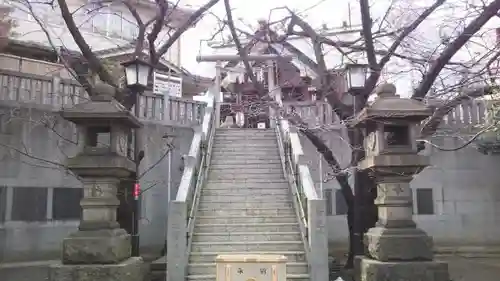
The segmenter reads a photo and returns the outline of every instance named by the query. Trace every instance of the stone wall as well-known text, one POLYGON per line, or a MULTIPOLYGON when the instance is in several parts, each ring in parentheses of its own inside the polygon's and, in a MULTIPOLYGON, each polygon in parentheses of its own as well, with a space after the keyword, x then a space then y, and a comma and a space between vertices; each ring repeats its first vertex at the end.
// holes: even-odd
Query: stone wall
MULTIPOLYGON (((61 166, 65 158, 75 153, 76 131, 72 125, 48 112, 33 110, 3 109, 0 114, 0 259, 4 261, 46 259, 58 259, 62 239, 77 228, 80 213, 79 200, 81 193, 81 183, 61 166)), ((158 162, 141 180, 141 186, 144 191, 142 202, 140 234, 142 247, 144 252, 153 251, 158 254, 163 246, 165 238, 168 202, 168 187, 171 187, 171 196, 175 196, 177 186, 180 180, 182 165, 181 155, 188 152, 193 133, 192 128, 169 127, 149 122, 145 128, 146 144, 145 157, 141 165, 142 172, 158 162), (166 140, 162 137, 167 133, 175 136, 173 153, 162 158, 166 148, 166 140)))

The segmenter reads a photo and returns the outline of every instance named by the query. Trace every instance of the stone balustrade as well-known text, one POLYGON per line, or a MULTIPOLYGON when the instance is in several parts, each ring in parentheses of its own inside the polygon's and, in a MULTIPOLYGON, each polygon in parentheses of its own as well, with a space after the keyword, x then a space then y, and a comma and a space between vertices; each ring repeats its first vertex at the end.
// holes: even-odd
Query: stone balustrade
POLYGON ((204 112, 203 123, 199 126, 195 127, 195 131, 188 154, 184 156, 184 168, 181 180, 175 200, 170 201, 168 213, 169 215, 167 235, 168 239, 167 244, 167 264, 168 280, 184 280, 188 261, 191 238, 188 234, 193 232, 195 212, 196 212, 201 188, 207 175, 208 167, 210 160, 211 150, 215 128, 215 119, 214 104, 210 104, 204 112))
MULTIPOLYGON (((36 108, 42 110, 57 111, 63 108, 71 107, 79 103, 89 100, 89 96, 75 80, 61 78, 57 76, 40 75, 2 69, 0 72, 0 105, 14 107, 23 107, 36 108)), ((144 121, 150 121, 163 123, 167 125, 194 126, 201 124, 205 108, 205 103, 197 101, 154 94, 147 90, 141 98, 140 106, 141 108, 140 119, 144 121)))
POLYGON ((309 167, 305 160, 304 153, 296 128, 290 125, 288 121, 280 118, 279 123, 276 127, 277 137, 282 161, 286 170, 286 177, 290 183, 294 200, 295 209, 300 220, 300 226, 302 237, 307 243, 306 253, 310 268, 311 275, 311 280, 328 280, 328 242, 326 230, 326 204, 324 199, 317 194, 309 167))

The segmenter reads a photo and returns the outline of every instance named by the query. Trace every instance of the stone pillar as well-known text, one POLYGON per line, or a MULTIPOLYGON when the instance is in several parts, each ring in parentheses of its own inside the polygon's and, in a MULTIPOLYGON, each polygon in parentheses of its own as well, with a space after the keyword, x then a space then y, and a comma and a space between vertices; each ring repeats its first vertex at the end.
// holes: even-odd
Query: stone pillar
MULTIPOLYGON (((276 91, 277 93, 276 87, 274 71, 274 61, 269 61, 267 66, 268 70, 268 92, 273 101, 275 101, 277 97, 276 96, 276 91)), ((274 121, 271 120, 270 121, 271 128, 275 128, 276 126, 276 120, 278 120, 278 115, 279 113, 271 106, 269 106, 269 117, 270 119, 274 119, 274 121)))
POLYGON ((143 281, 145 273, 142 258, 138 257, 131 257, 131 237, 125 230, 120 228, 117 219, 117 210, 119 203, 117 196, 120 180, 129 177, 135 170, 135 163, 127 157, 128 144, 127 137, 131 129, 139 127, 141 123, 113 99, 111 94, 112 90, 108 87, 96 88, 103 93, 93 97, 91 101, 77 105, 73 108, 61 112, 62 117, 76 124, 81 134, 80 141, 80 152, 67 160, 67 168, 77 175, 83 183, 84 189, 84 194, 80 204, 82 208, 82 216, 78 230, 63 240, 61 262, 50 266, 49 271, 49 281, 143 281), (109 146, 98 143, 103 138, 109 140, 109 146))
POLYGON ((221 104, 223 101, 223 94, 221 91, 221 84, 222 64, 220 61, 216 61, 216 66, 215 89, 216 87, 215 95, 214 100, 215 98, 215 121, 216 119, 215 128, 219 128, 221 124, 221 104))

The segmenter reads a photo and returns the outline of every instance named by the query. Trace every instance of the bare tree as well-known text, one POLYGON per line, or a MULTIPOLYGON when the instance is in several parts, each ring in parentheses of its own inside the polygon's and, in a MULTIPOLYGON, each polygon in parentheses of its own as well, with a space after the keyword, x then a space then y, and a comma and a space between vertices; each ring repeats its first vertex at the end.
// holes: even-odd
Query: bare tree
MULTIPOLYGON (((64 1, 44 1, 16 0, 11 7, 0 7, 0 48, 7 44, 12 26, 16 24, 15 20, 11 19, 8 14, 12 9, 17 9, 30 16, 45 36, 48 44, 57 55, 59 61, 80 84, 88 95, 94 95, 94 85, 98 81, 111 85, 116 88, 116 97, 126 108, 130 109, 135 105, 136 97, 124 87, 120 80, 123 70, 116 62, 101 58, 97 52, 93 49, 95 41, 90 41, 88 35, 82 27, 94 18, 110 12, 105 9, 110 6, 116 6, 125 11, 119 15, 136 27, 137 32, 124 43, 122 39, 121 46, 133 46, 135 50, 133 56, 140 57, 147 60, 150 64, 152 69, 158 67, 160 61, 183 33, 194 25, 218 0, 208 1, 198 9, 190 12, 188 17, 181 19, 175 17, 175 11, 179 3, 173 3, 162 0, 149 3, 143 3, 135 1, 96 1, 86 2, 79 6, 74 6, 74 2, 64 1), (68 42, 58 34, 51 31, 55 23, 64 26, 78 50, 67 47, 68 42), (155 13, 144 14, 140 10, 145 4, 151 6, 149 10, 155 13)), ((5 162, 19 162, 23 165, 28 165, 44 169, 54 169, 66 171, 66 167, 59 160, 60 156, 65 156, 68 150, 72 150, 77 142, 73 134, 68 134, 67 124, 56 114, 46 112, 35 116, 20 106, 0 111, 2 129, 7 126, 28 126, 30 134, 39 133, 38 128, 42 129, 56 139, 58 148, 61 155, 46 155, 22 142, 22 137, 20 144, 7 142, 3 137, 0 141, 0 150, 10 158, 14 155, 21 155, 22 159, 9 159, 5 162)), ((161 143, 163 148, 159 160, 143 170, 136 178, 141 178, 160 163, 173 148, 172 143, 167 143, 162 138, 161 143)), ((80 100, 86 96, 79 96, 80 100)), ((148 190, 147 185, 143 192, 148 190)), ((27 34, 17 34, 22 36, 27 34)))
POLYGON ((12 35, 12 28, 15 24, 14 20, 10 17, 11 12, 12 8, 8 6, 2 4, 1 6, 0 4, 0 50, 2 49, 7 45, 9 36, 12 35))
MULTIPOLYGON (((367 0, 359 0, 359 7, 361 22, 361 35, 357 40, 346 41, 326 36, 314 28, 296 13, 285 7, 289 14, 286 18, 267 23, 267 33, 275 36, 259 36, 258 31, 254 34, 238 28, 231 14, 230 0, 224 0, 227 18, 225 22, 231 35, 231 39, 243 61, 248 76, 262 96, 267 96, 258 84, 246 56, 253 44, 257 42, 286 44, 287 38, 292 35, 309 38, 315 60, 310 63, 318 77, 320 87, 318 99, 327 101, 342 120, 347 121, 360 110, 365 107, 371 94, 379 83, 394 75, 392 63, 400 70, 399 64, 403 64, 407 70, 397 74, 408 76, 409 72, 418 73, 415 88, 411 98, 423 101, 433 91, 432 98, 439 98, 444 101, 424 123, 421 130, 421 138, 429 137, 436 131, 444 116, 465 100, 494 94, 498 89, 495 79, 491 79, 491 65, 498 61, 499 54, 496 43, 486 37, 492 34, 485 32, 485 26, 491 18, 497 16, 500 9, 500 1, 496 0, 474 6, 468 2, 448 3, 444 0, 437 0, 423 8, 416 8, 404 1, 395 1, 381 17, 375 20, 367 0), (343 103, 340 98, 343 93, 339 93, 339 87, 324 59, 329 54, 324 48, 330 48, 348 59, 361 52, 368 62, 369 74, 362 92, 356 98, 354 108, 343 103), (434 41, 425 34, 425 24, 433 24, 437 22, 441 24, 439 28, 452 31, 434 41), (466 10, 453 20, 444 20, 445 12, 450 8, 466 10), (253 39, 246 45, 242 44, 238 37, 242 34, 253 39), (453 61, 455 55, 469 52, 465 59, 453 61), (470 74, 465 80, 460 75, 466 68, 470 74), (280 35, 276 32, 283 26, 283 31, 280 35)), ((292 120, 317 149, 332 169, 348 206, 348 221, 350 244, 349 258, 346 267, 352 267, 354 254, 360 254, 361 234, 355 242, 354 229, 354 195, 347 179, 347 174, 340 166, 335 155, 314 130, 296 116, 285 116, 292 120)), ((364 232, 375 224, 377 216, 373 201, 376 194, 376 188, 373 181, 367 173, 356 171, 356 183, 362 185, 365 194, 356 194, 367 212, 358 217, 368 218, 359 225, 362 229, 358 230, 364 232)), ((350 128, 350 141, 353 152, 352 159, 353 167, 364 157, 363 134, 360 130, 350 128)))

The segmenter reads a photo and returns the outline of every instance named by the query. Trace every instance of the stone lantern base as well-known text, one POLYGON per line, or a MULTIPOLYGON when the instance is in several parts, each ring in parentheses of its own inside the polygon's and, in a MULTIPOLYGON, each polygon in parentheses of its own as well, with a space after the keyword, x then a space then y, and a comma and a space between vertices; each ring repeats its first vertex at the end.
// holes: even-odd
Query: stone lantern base
POLYGON ((117 228, 113 229, 85 230, 80 230, 72 234, 63 241, 62 263, 54 264, 49 267, 49 281, 140 281, 144 280, 145 272, 144 263, 141 257, 130 257, 130 236, 125 230, 117 228))
POLYGON ((427 281, 450 281, 447 263, 432 261, 404 261, 384 262, 360 256, 355 258, 354 271, 356 274, 356 281, 427 281))
POLYGON ((73 265, 63 264, 52 264, 49 270, 49 280, 54 281, 139 281, 143 281, 146 272, 142 258, 138 257, 132 257, 116 264, 77 264, 73 265))

